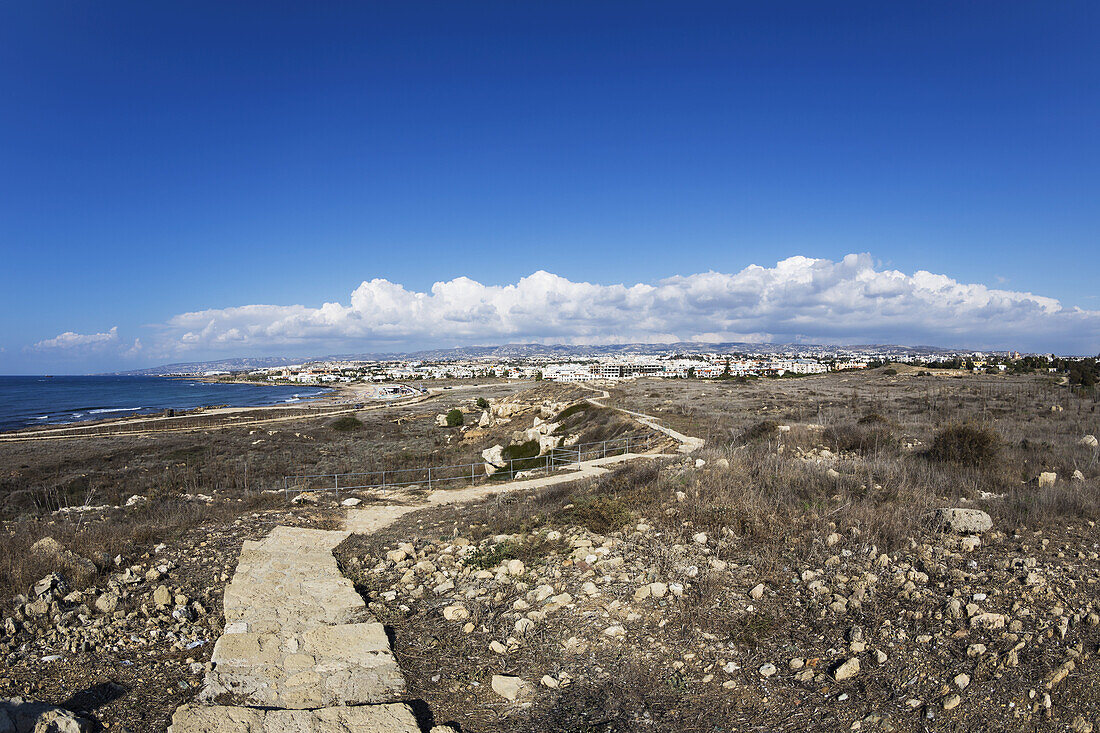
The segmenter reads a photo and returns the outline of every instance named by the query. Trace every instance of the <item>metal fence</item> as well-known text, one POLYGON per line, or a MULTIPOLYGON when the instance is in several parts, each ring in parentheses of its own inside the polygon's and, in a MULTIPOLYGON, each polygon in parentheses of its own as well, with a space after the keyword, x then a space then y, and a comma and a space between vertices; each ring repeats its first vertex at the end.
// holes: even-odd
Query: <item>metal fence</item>
POLYGON ((520 472, 539 470, 550 471, 578 463, 605 457, 649 450, 654 440, 653 436, 627 436, 611 440, 557 447, 544 455, 507 459, 490 474, 486 472, 487 462, 409 468, 352 473, 333 473, 284 476, 284 494, 320 491, 333 491, 338 495, 340 491, 365 490, 382 490, 412 486, 424 486, 429 489, 455 484, 470 485, 481 482, 513 478, 520 472))

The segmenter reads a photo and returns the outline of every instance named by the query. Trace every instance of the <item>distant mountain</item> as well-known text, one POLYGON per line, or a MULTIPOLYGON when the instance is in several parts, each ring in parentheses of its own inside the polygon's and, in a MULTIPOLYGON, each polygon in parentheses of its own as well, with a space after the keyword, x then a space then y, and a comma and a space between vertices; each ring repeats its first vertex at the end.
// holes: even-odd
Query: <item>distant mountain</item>
POLYGON ((494 346, 471 346, 386 354, 344 354, 321 357, 313 361, 338 360, 363 361, 412 360, 437 361, 489 358, 501 359, 542 357, 547 358, 582 358, 621 354, 690 353, 770 353, 820 351, 830 352, 847 351, 860 351, 884 354, 914 354, 925 355, 951 353, 959 350, 930 346, 872 345, 847 346, 810 344, 727 342, 718 343, 677 342, 649 344, 641 343, 600 345, 530 344, 509 344, 494 346))
POLYGON ((138 370, 113 373, 118 375, 149 376, 202 373, 209 371, 240 371, 325 361, 452 361, 456 360, 546 358, 556 359, 587 358, 620 354, 637 355, 664 353, 696 354, 701 353, 736 353, 757 354, 819 351, 830 353, 847 351, 870 352, 887 355, 931 355, 969 351, 964 349, 948 349, 932 346, 882 345, 878 344, 846 345, 729 342, 717 343, 678 342, 674 343, 645 344, 641 343, 600 345, 532 344, 509 344, 490 346, 470 346, 389 353, 334 354, 325 356, 304 358, 269 357, 241 358, 173 364, 138 370))
POLYGON ((144 369, 109 373, 118 376, 160 376, 176 374, 198 374, 209 371, 240 371, 290 365, 303 363, 303 359, 292 359, 284 357, 258 357, 256 358, 235 358, 201 362, 177 363, 144 369))

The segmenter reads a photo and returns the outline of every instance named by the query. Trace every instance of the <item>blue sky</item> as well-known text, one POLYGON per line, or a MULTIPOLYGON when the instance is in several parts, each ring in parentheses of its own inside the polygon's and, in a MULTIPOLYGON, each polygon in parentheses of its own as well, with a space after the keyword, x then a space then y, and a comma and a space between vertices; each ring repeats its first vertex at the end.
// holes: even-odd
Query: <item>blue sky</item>
POLYGON ((1099 247, 1100 203, 1100 9, 1085 2, 473 3, 5 3, 0 9, 0 242, 4 248, 0 372, 79 372, 238 355, 329 353, 465 343, 731 337, 999 346, 1086 353, 1100 351, 1099 247))

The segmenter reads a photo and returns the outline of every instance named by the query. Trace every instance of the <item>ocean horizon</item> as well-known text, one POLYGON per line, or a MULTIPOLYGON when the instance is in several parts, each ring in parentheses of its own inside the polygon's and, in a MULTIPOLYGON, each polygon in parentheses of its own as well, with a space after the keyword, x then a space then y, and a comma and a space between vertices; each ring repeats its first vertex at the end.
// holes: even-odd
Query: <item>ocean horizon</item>
POLYGON ((0 432, 35 426, 67 424, 91 420, 156 413, 167 409, 186 410, 217 405, 236 407, 265 406, 294 403, 318 397, 330 391, 326 388, 300 385, 276 385, 207 382, 192 379, 149 376, 85 376, 9 375, 0 377, 0 432))

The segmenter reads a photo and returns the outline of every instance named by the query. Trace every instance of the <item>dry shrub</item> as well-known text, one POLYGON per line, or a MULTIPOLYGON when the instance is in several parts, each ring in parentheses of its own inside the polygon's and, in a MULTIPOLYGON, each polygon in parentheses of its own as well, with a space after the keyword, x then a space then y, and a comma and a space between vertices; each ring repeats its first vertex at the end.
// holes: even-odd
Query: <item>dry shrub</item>
POLYGON ((138 553, 149 551, 153 545, 179 537, 188 530, 208 522, 224 522, 242 512, 281 502, 281 497, 255 496, 248 501, 212 505, 179 501, 152 502, 123 510, 115 510, 105 519, 82 521, 24 521, 9 523, 7 536, 3 538, 5 551, 0 558, 0 601, 8 601, 14 594, 27 592, 29 586, 50 572, 57 572, 64 576, 71 588, 81 588, 94 583, 98 576, 75 576, 69 568, 61 566, 56 559, 31 552, 33 544, 44 537, 52 537, 77 556, 92 560, 101 575, 114 569, 112 558, 116 556, 131 557, 138 553))
POLYGON ((773 420, 763 420, 751 426, 743 431, 737 436, 736 443, 742 445, 770 437, 778 433, 778 423, 773 420))
POLYGON ((336 420, 329 424, 331 428, 339 432, 350 432, 364 429, 364 424, 358 419, 351 415, 347 415, 336 420))
POLYGON ((838 451, 865 453, 896 450, 899 445, 899 440, 892 426, 884 422, 873 421, 865 422, 862 418, 858 424, 844 424, 831 427, 825 433, 825 440, 838 451))
POLYGON ((951 424, 940 430, 935 434, 932 445, 928 452, 929 457, 938 461, 965 465, 980 466, 990 464, 998 455, 1001 444, 1000 436, 992 428, 969 422, 951 424))
POLYGON ((1069 482, 1059 482, 1054 485, 1040 488, 1032 484, 1014 486, 1002 502, 995 502, 990 510, 998 524, 1003 524, 1006 528, 1022 525, 1040 526, 1052 523, 1061 525, 1070 520, 1100 520, 1100 492, 1085 482, 1073 481, 1069 482))

